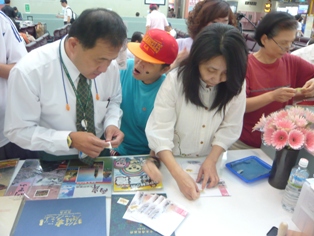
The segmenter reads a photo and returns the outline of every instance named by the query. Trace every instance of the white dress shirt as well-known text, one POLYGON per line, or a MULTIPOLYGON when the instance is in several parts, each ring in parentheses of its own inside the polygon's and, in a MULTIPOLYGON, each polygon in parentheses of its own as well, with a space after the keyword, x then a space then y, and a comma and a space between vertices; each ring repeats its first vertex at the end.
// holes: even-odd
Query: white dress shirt
POLYGON ((146 24, 146 26, 149 26, 151 30, 152 29, 158 29, 165 30, 165 27, 169 25, 167 20, 164 14, 156 10, 154 10, 149 14, 147 15, 146 24))
MULTIPOLYGON (((0 64, 12 64, 18 62, 23 56, 27 54, 23 39, 19 34, 13 22, 0 10, 0 64)), ((4 136, 3 132, 4 128, 5 110, 7 98, 8 80, 0 77, 0 148, 9 143, 9 140, 4 136)), ((15 79, 14 77, 11 79, 15 79)))
MULTIPOLYGON (((32 51, 27 55, 12 69, 9 80, 8 104, 6 112, 5 123, 5 134, 10 140, 23 148, 33 150, 41 150, 54 155, 70 155, 79 152, 75 149, 69 149, 67 143, 67 137, 69 133, 76 130, 76 96, 64 72, 61 67, 58 49, 61 40, 55 42, 41 47, 32 51), (63 73, 65 86, 70 107, 70 111, 66 110, 66 97, 61 73, 63 73)), ((112 125, 119 127, 122 113, 120 106, 122 100, 120 80, 119 72, 117 63, 113 61, 108 68, 106 72, 93 79, 91 88, 93 97, 95 126, 96 135, 99 137, 103 134, 107 126, 112 125), (96 100, 95 80, 100 98, 96 100)), ((76 87, 78 83, 80 73, 73 63, 67 56, 64 49, 64 38, 61 44, 61 52, 62 58, 76 87)))
MULTIPOLYGON (((209 111, 204 108, 198 107, 190 102, 186 103, 185 97, 183 93, 183 87, 182 80, 177 78, 177 70, 172 70, 167 76, 158 93, 155 101, 154 108, 148 120, 146 127, 146 133, 150 149, 157 153, 164 150, 172 151, 174 155, 191 156, 207 156, 210 152, 213 145, 217 145, 226 150, 238 139, 242 131, 243 117, 246 105, 245 82, 243 84, 241 93, 235 97, 227 104, 224 117, 220 112, 216 113, 217 109, 209 111)), ((207 88, 205 83, 201 80, 201 86, 199 92, 202 102, 206 107, 210 107, 215 97, 216 93, 215 87, 211 88, 207 88)))
POLYGON ((64 13, 63 11, 64 17, 64 22, 67 22, 68 20, 68 18, 69 16, 71 20, 72 16, 72 11, 70 6, 66 6, 68 7, 64 8, 64 13))

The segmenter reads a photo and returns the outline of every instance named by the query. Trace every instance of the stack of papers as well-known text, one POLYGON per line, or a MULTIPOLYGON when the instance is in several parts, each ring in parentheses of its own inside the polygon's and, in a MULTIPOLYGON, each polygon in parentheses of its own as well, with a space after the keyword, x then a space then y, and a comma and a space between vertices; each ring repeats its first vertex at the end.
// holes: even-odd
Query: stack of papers
POLYGON ((132 200, 123 217, 124 219, 133 221, 141 223, 163 235, 167 236, 171 235, 186 217, 188 215, 188 211, 183 207, 172 201, 160 195, 142 192, 137 192, 132 200))

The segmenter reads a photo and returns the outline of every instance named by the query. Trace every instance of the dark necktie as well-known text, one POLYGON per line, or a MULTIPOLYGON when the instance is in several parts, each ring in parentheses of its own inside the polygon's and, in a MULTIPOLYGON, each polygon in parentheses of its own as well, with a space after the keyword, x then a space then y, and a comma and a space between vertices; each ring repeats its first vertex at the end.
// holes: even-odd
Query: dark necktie
MULTIPOLYGON (((78 84, 77 91, 76 114, 77 119, 76 123, 77 131, 84 131, 89 132, 95 134, 94 115, 94 108, 92 94, 90 89, 90 85, 88 83, 86 78, 81 74, 80 73, 80 78, 78 84)), ((93 165, 94 161, 94 159, 88 156, 79 160, 89 165, 93 165)))

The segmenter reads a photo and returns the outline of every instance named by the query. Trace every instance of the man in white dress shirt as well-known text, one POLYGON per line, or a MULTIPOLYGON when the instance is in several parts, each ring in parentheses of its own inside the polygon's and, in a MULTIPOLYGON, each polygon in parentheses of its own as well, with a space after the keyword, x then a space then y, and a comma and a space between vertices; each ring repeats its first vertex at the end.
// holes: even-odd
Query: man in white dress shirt
POLYGON ((157 5, 155 4, 151 4, 149 8, 150 10, 150 14, 147 15, 146 24, 146 32, 147 32, 151 29, 156 29, 165 30, 169 32, 170 31, 168 22, 164 14, 158 11, 157 9, 157 5))
POLYGON ((78 152, 83 153, 90 157, 95 158, 111 143, 112 147, 116 147, 122 142, 124 135, 119 129, 122 113, 120 106, 122 96, 118 66, 115 60, 126 38, 126 28, 121 18, 115 12, 104 9, 89 9, 84 11, 72 25, 69 34, 63 39, 34 50, 23 58, 10 73, 9 82, 8 103, 5 120, 5 134, 11 141, 26 149, 40 151, 40 159, 48 161, 55 161, 78 158, 78 152), (83 107, 84 115, 89 106, 93 106, 94 112, 89 112, 94 115, 94 126, 89 126, 85 119, 77 123, 77 106, 83 107), (89 87, 87 97, 91 99, 84 104, 78 93, 78 84, 82 74, 86 79, 89 87), (80 124, 84 128, 94 127, 95 135, 91 132, 77 131, 80 124), (105 141, 99 138, 105 136, 105 141))
POLYGON ((14 24, 4 12, 0 11, 0 159, 4 159, 15 158, 19 157, 22 158, 26 158, 30 153, 20 148, 14 144, 9 142, 9 140, 4 136, 3 131, 4 127, 5 107, 7 99, 8 79, 10 71, 15 64, 27 53, 23 40, 20 36, 14 24))
POLYGON ((67 0, 60 0, 60 2, 62 6, 63 15, 58 15, 55 17, 62 18, 63 18, 64 24, 64 25, 72 23, 71 22, 72 14, 74 19, 75 18, 75 14, 73 13, 72 8, 68 5, 67 0))

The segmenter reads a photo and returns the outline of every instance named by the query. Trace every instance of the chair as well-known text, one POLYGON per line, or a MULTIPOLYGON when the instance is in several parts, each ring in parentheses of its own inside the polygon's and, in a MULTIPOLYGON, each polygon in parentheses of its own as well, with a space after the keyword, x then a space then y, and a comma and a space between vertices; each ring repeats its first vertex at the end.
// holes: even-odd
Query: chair
POLYGON ((27 16, 27 20, 29 21, 33 21, 33 16, 27 16))
POLYGON ((37 42, 35 41, 32 42, 26 45, 26 49, 28 53, 29 52, 38 47, 37 42))
POLYGON ((47 37, 45 36, 44 38, 44 35, 42 36, 37 39, 36 38, 37 46, 38 47, 42 46, 46 44, 47 44, 47 37))
POLYGON ((180 30, 176 29, 173 30, 175 30, 177 34, 176 38, 188 38, 189 36, 189 34, 180 30))
POLYGON ((60 29, 56 29, 53 34, 54 36, 54 41, 61 39, 60 29))
POLYGON ((308 41, 306 44, 306 46, 308 46, 314 43, 314 38, 312 38, 309 40, 308 41))
POLYGON ((256 42, 252 36, 251 35, 247 35, 246 46, 247 44, 248 49, 250 52, 254 52, 254 49, 257 43, 256 42))
POLYGON ((68 34, 70 30, 71 26, 69 23, 67 26, 66 24, 66 34, 68 34))
POLYGON ((36 38, 36 31, 35 27, 37 26, 33 25, 32 26, 28 26, 26 29, 26 31, 30 34, 35 38, 36 38))

